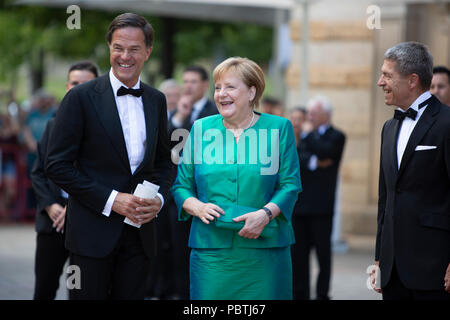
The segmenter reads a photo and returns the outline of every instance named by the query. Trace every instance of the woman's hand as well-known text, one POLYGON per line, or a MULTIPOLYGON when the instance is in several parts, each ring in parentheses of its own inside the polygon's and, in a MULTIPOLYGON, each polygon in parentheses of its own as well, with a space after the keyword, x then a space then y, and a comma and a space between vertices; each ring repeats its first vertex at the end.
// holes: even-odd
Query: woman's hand
POLYGON ((244 227, 240 230, 238 234, 242 237, 251 239, 255 239, 259 237, 264 228, 270 221, 268 216, 265 211, 261 209, 253 212, 250 212, 232 219, 235 222, 245 221, 244 227))
POLYGON ((219 218, 220 216, 225 214, 225 212, 218 206, 214 204, 210 203, 204 203, 196 210, 195 214, 203 223, 208 224, 215 219, 215 217, 219 218))
POLYGON ((224 210, 218 206, 212 203, 205 203, 193 197, 189 197, 191 198, 186 199, 183 205, 183 209, 188 213, 199 218, 203 223, 208 224, 215 219, 215 217, 219 218, 220 216, 225 214, 224 210))

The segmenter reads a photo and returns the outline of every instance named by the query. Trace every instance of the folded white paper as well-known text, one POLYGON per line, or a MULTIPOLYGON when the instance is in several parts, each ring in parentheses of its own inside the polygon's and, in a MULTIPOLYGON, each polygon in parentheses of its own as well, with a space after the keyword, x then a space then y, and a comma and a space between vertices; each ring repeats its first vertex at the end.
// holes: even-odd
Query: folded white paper
POLYGON ((415 151, 419 151, 428 150, 436 149, 438 147, 436 146, 431 146, 421 145, 417 145, 415 149, 415 151))
MULTIPOLYGON (((156 197, 160 187, 159 186, 145 180, 144 180, 142 184, 138 184, 133 194, 135 196, 146 199, 152 199, 156 197)), ((126 217, 124 221, 126 223, 130 225, 135 227, 140 228, 141 224, 136 224, 126 217)))

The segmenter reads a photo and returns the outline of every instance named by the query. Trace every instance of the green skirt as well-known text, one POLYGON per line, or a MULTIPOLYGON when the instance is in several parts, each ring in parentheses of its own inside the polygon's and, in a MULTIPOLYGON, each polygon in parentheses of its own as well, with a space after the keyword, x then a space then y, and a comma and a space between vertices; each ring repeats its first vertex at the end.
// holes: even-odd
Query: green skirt
POLYGON ((292 300, 292 267, 290 251, 290 247, 274 248, 245 248, 234 247, 223 249, 192 249, 190 257, 190 299, 195 300, 292 300))

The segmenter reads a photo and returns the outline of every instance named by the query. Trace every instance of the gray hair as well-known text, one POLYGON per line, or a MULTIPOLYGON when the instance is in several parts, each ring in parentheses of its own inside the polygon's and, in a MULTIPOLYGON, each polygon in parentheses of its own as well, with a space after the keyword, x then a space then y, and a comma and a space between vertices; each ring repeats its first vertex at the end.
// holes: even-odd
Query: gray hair
POLYGON ((160 91, 165 92, 166 90, 174 87, 181 88, 180 86, 174 79, 170 78, 165 80, 160 84, 159 89, 160 91))
POLYGON ((387 60, 395 61, 397 70, 402 76, 407 76, 414 73, 418 75, 420 84, 422 88, 428 90, 430 87, 433 75, 433 58, 427 46, 418 42, 402 42, 388 49, 385 53, 384 58, 387 60))
POLYGON ((332 114, 333 108, 333 107, 329 99, 324 96, 319 95, 310 99, 307 104, 307 109, 309 110, 313 105, 320 104, 322 108, 323 111, 328 113, 330 115, 332 114))

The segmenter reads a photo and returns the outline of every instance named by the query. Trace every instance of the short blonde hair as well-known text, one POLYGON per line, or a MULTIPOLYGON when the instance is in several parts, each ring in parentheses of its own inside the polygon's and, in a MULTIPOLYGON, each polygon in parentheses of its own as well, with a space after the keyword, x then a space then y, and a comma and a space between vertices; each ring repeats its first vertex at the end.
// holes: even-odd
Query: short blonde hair
POLYGON ((215 83, 219 79, 226 73, 230 71, 237 75, 248 87, 255 87, 256 91, 255 96, 251 103, 251 106, 256 109, 259 105, 259 101, 264 91, 265 87, 265 83, 264 74, 261 68, 253 61, 247 58, 237 57, 230 57, 221 63, 214 69, 213 74, 213 78, 215 83))

